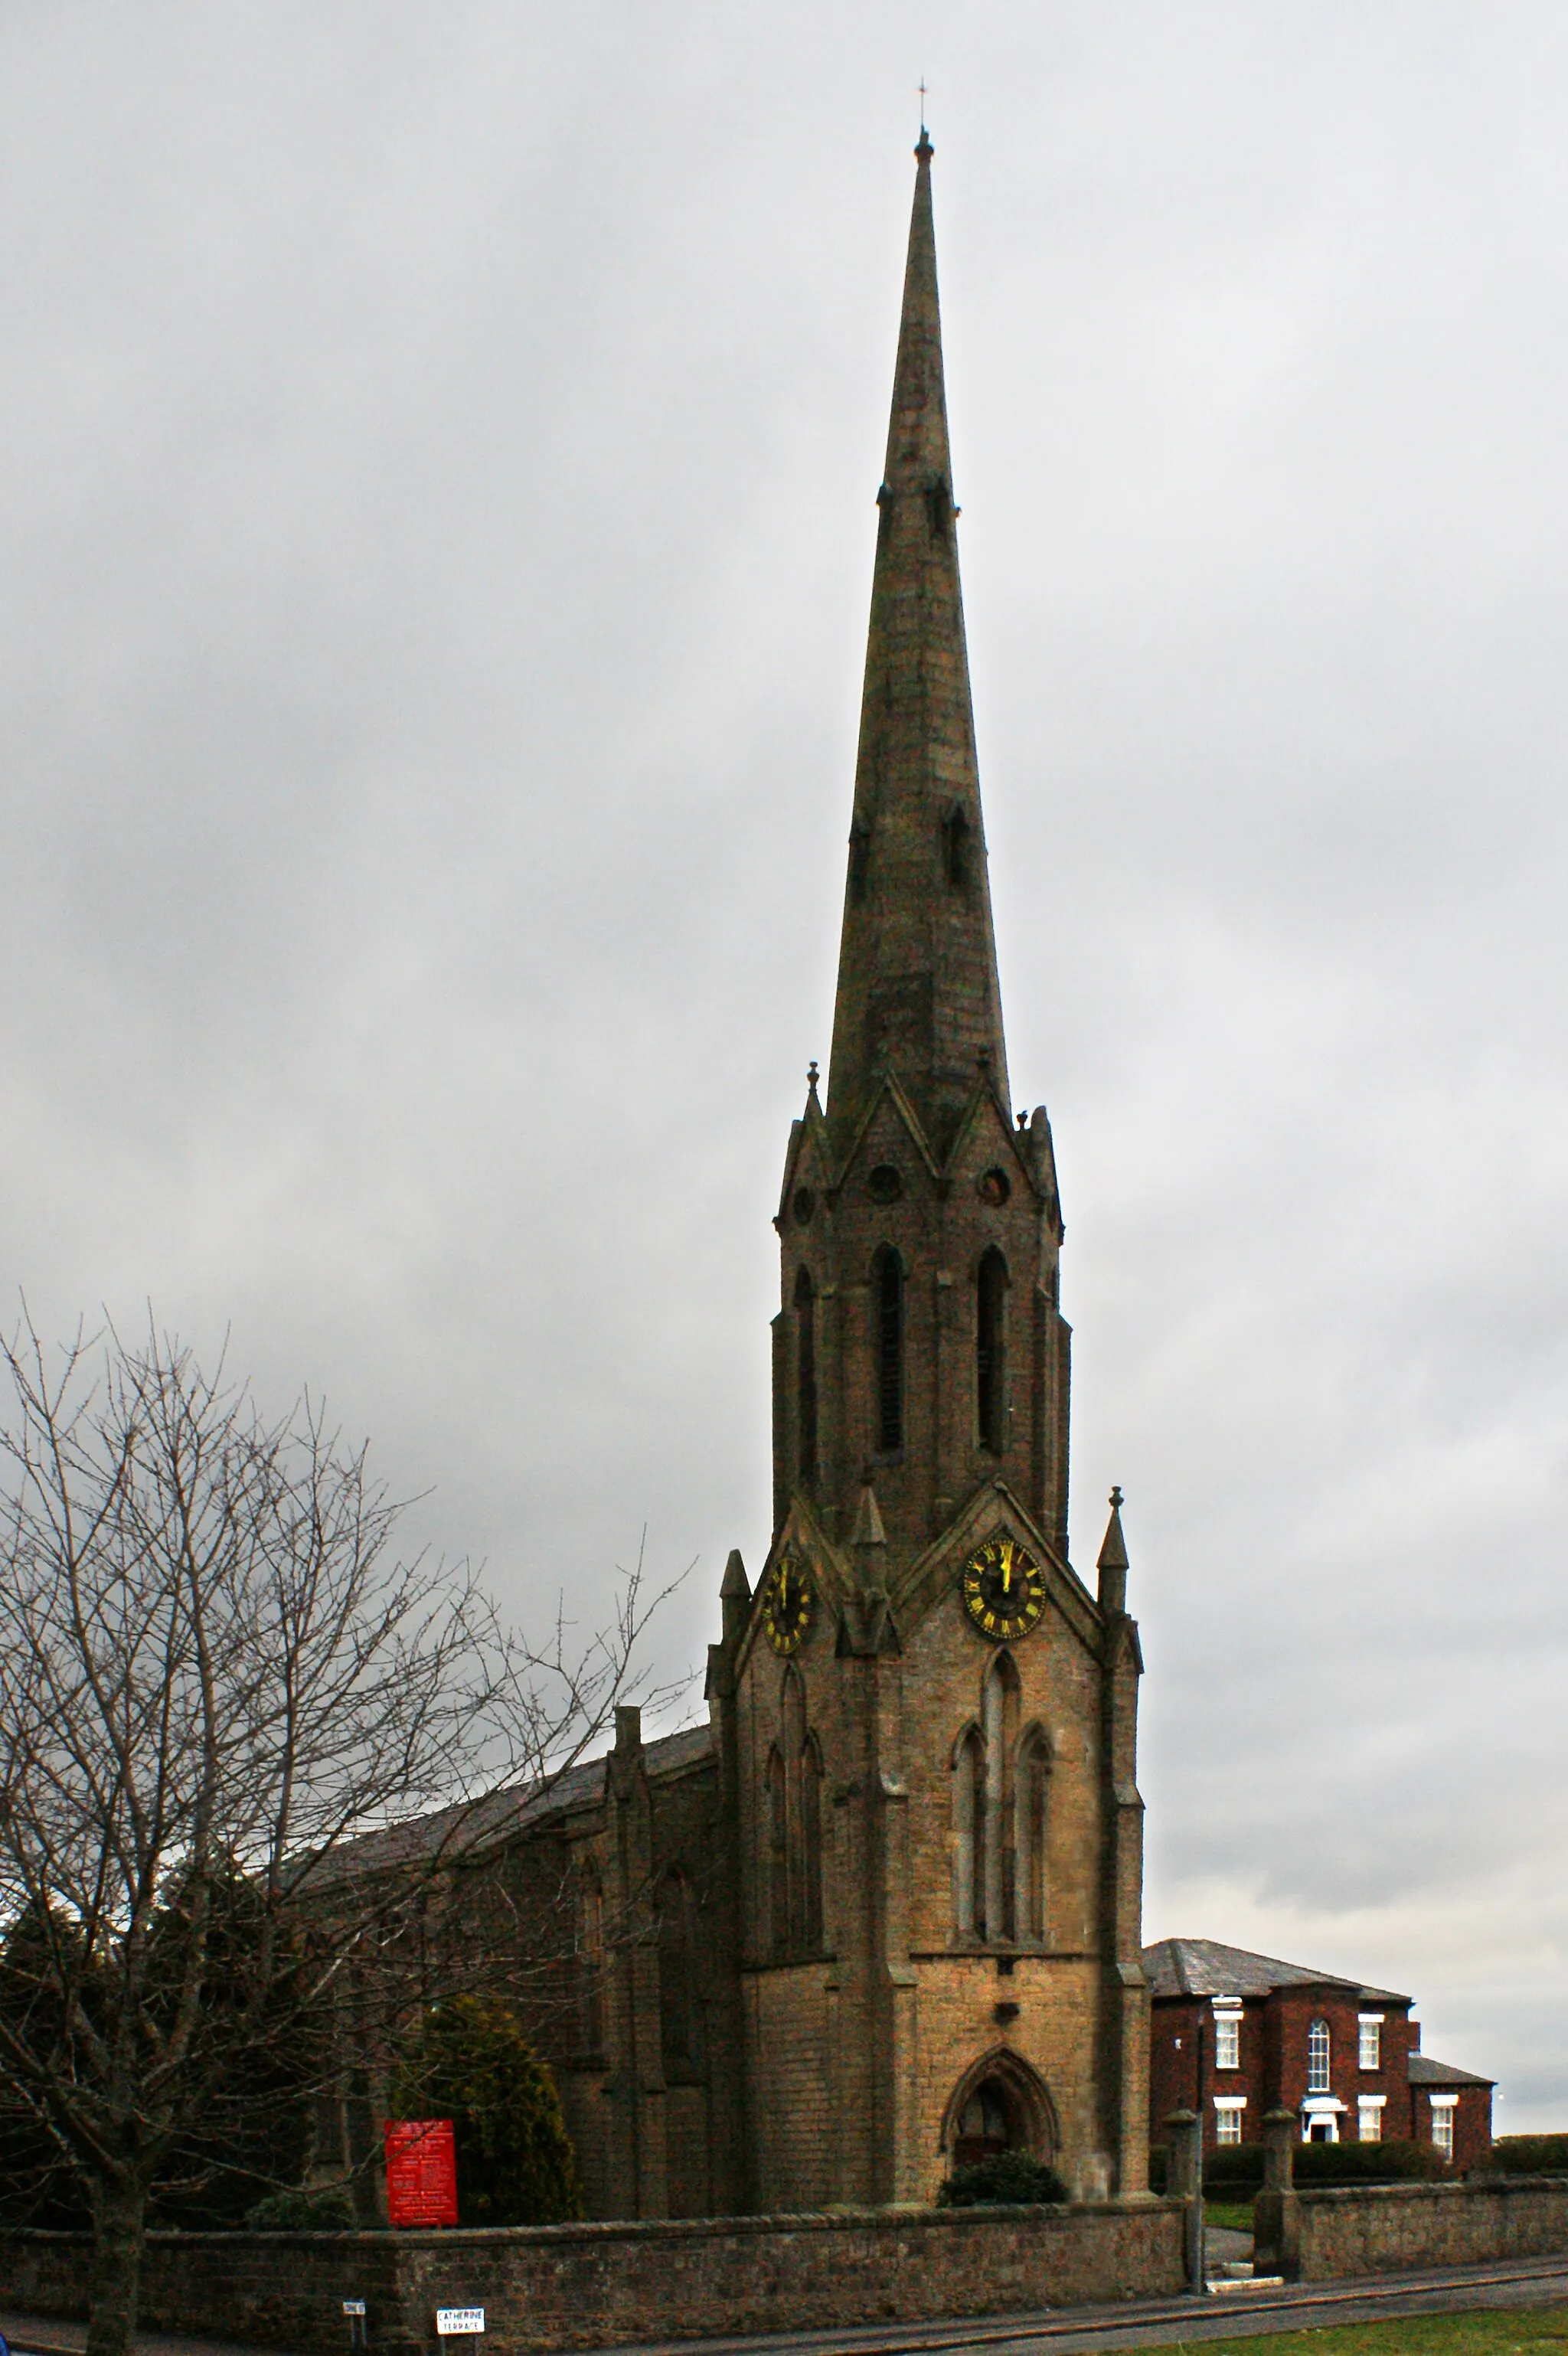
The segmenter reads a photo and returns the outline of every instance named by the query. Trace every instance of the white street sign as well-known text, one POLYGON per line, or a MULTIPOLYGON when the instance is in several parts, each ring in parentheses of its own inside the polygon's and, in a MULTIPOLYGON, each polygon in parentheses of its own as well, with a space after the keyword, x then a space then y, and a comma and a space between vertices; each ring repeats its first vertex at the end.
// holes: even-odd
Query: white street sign
POLYGON ((436 2310, 436 2329, 438 2336, 481 2335, 485 2333, 485 2308, 442 2308, 436 2310))

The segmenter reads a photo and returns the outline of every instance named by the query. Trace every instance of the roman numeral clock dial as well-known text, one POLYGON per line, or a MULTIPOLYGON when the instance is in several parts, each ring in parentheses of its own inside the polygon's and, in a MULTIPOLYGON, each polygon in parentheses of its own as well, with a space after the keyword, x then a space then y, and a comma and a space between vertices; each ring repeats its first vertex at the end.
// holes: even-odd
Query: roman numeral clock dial
POLYGON ((979 1547, 965 1563, 959 1579, 965 1611, 978 1633, 995 1643, 1015 1642, 1030 1632, 1039 1621, 1046 1597, 1042 1570, 1022 1546, 1009 1537, 995 1537, 979 1547))
POLYGON ((776 1654, 786 1655, 797 1649, 810 1627, 815 1611, 815 1599, 809 1576, 802 1564, 788 1553, 781 1558, 766 1587, 763 1608, 763 1629, 768 1642, 776 1654))

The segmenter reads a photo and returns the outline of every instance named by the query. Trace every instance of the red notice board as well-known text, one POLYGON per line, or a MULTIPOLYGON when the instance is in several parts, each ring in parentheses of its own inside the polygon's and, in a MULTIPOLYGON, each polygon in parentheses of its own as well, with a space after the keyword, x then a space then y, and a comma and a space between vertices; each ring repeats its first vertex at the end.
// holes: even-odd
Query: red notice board
POLYGON ((458 2218, 453 2129, 451 2120, 386 2121, 384 2137, 389 2223, 393 2226, 456 2226, 458 2218))

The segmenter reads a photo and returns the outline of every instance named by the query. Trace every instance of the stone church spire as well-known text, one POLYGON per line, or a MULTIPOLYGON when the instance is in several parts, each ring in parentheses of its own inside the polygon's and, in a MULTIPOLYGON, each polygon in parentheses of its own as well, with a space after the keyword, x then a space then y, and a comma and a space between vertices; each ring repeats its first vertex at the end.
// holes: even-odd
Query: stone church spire
POLYGON ((822 1538, 845 1548, 846 1576, 892 1595, 908 1567, 999 1484, 1033 1522, 1033 1541, 1067 1560, 1069 1337, 1059 1306, 1058 1256, 1063 1231, 1045 1108, 1016 1119, 1008 1091, 958 571, 932 213, 930 141, 921 134, 877 542, 828 1090, 821 1101, 813 1066, 803 1116, 793 1125, 776 1217, 782 1249, 780 1313, 773 1325, 774 1539, 797 1506, 822 1538), (857 1538, 872 1493, 881 1539, 875 1558, 857 1538))
POLYGON ((856 1126, 883 1075, 896 1077, 939 1160, 944 1159, 985 1064, 1001 1103, 1009 1102, 961 595, 944 391, 931 189, 932 143, 922 129, 913 202, 875 563, 827 1100, 828 1127, 839 1141, 856 1126))

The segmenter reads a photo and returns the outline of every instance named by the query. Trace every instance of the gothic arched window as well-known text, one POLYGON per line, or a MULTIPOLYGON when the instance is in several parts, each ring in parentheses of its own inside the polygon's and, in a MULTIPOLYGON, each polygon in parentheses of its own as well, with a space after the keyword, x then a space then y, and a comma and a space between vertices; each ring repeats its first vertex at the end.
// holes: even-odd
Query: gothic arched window
POLYGON ((780 1734, 770 1753, 767 1773, 770 1842, 769 1944, 774 1955, 817 1953, 822 1945, 824 1916, 822 1878, 822 1762, 819 1746, 808 1727, 805 1684, 794 1662, 785 1665, 780 1693, 780 1734))
POLYGON ((1005 1358, 1005 1307, 1008 1279, 1006 1259, 995 1246, 982 1255, 976 1276, 976 1388, 977 1432, 980 1446, 994 1456, 1003 1454, 1006 1445, 1005 1358))
POLYGON ((806 1715, 804 1682, 793 1661, 784 1665, 780 1697, 780 1743, 784 1771, 786 1918, 788 1948, 797 1952, 804 1946, 805 1915, 802 1765, 806 1741, 806 1715))
POLYGON ((576 1890, 575 1956, 579 2003, 579 2029, 584 2051, 595 2055, 603 2050, 603 1894, 596 1870, 590 1867, 580 1872, 576 1890))
POLYGON ((1047 1745, 1036 1729, 1019 1742, 1020 1678, 1010 1655, 1003 1650, 993 1658, 983 1679, 980 1720, 965 1730, 954 1751, 954 1935, 994 1944, 1035 1940, 1043 1935, 1047 1745))
POLYGON ((1050 1748, 1039 1727, 1029 1729, 1019 1745, 1015 1772, 1014 1825, 1016 1937, 1027 1941, 1043 1941, 1046 1935, 1047 1908, 1046 1873, 1049 1824, 1050 1748))
POLYGON ((1020 1680, 1011 1655, 1003 1650, 992 1661, 984 1682, 982 1721, 986 1751, 983 1911, 983 1936, 991 1944, 1012 1939, 1014 1933, 1015 1884, 1013 1772, 1020 1680))
POLYGON ((822 1762, 815 1739, 808 1734, 801 1755, 803 1895, 805 1945, 811 1954, 822 1949, 824 1931, 822 1892, 821 1813, 822 1762))
POLYGON ((789 1943, 788 1810, 784 1761, 776 1744, 770 1753, 767 1771, 769 1833, 769 1946, 776 1956, 786 1953, 789 1943))
POLYGON ((954 1754, 955 1874, 954 1879, 955 1934, 962 1941, 979 1936, 976 1921, 976 1891, 984 1887, 984 1743, 978 1729, 971 1724, 960 1739, 954 1754))
POLYGON ((904 1282, 901 1258, 893 1248, 884 1244, 878 1249, 872 1263, 872 1307, 875 1374, 875 1411, 879 1450, 886 1454, 901 1450, 904 1443, 904 1389, 903 1368, 904 1323, 904 1282))
POLYGON ((796 1341, 797 1464, 801 1479, 807 1483, 815 1483, 817 1470, 817 1396, 816 1365, 815 1290, 809 1270, 803 1266, 797 1272, 794 1299, 796 1341))
POLYGON ((690 1886, 678 1868, 671 1868, 663 1877, 658 1887, 657 1922, 662 2056, 667 2068, 673 2063, 693 2064, 699 2060, 700 2048, 696 1981, 696 1943, 690 1886))

